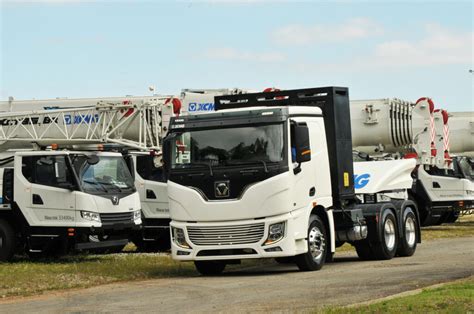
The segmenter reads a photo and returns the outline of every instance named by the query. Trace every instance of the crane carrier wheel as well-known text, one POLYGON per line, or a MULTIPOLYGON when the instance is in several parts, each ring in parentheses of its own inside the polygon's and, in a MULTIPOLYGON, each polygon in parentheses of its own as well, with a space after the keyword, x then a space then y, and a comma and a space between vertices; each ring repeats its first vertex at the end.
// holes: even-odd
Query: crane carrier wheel
POLYGON ((13 256, 14 251, 15 247, 15 235, 13 230, 9 223, 2 219, 0 219, 0 261, 2 262, 9 261, 13 256))

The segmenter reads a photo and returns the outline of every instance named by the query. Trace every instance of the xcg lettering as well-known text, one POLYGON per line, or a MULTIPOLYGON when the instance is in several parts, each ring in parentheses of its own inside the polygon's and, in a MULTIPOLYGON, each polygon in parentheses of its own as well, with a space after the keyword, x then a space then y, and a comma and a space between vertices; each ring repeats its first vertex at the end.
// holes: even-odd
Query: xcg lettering
POLYGON ((358 175, 354 175, 354 186, 356 189, 360 189, 363 188, 369 183, 370 179, 370 174, 366 173, 364 174, 358 175))

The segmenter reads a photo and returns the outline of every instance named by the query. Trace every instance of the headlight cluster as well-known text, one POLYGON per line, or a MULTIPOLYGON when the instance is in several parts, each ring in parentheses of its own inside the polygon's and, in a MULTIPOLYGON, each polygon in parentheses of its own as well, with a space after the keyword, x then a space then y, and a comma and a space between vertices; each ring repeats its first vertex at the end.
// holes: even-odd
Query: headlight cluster
POLYGON ((284 222, 278 222, 280 223, 271 224, 269 227, 268 232, 268 236, 265 242, 264 241, 264 245, 270 245, 276 243, 285 237, 285 229, 286 223, 284 222))
POLYGON ((172 227, 172 234, 173 242, 180 247, 188 249, 191 249, 191 246, 187 243, 183 229, 179 228, 172 227))
POLYGON ((81 211, 81 217, 84 219, 91 221, 95 221, 100 223, 101 222, 99 213, 86 211, 81 211))
POLYGON ((134 220, 138 220, 141 219, 141 210, 138 210, 134 212, 133 220, 134 218, 134 220))

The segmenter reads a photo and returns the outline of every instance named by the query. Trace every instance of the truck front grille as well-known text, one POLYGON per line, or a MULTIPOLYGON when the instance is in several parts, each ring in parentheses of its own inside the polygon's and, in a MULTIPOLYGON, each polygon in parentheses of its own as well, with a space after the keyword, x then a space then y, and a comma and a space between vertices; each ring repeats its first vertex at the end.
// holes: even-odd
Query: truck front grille
POLYGON ((259 223, 256 224, 228 226, 196 227, 187 227, 188 236, 193 244, 198 245, 228 245, 258 243, 263 238, 265 226, 264 223, 259 223))
POLYGON ((105 224, 124 223, 128 223, 133 222, 133 212, 123 212, 121 213, 102 213, 100 214, 101 222, 105 224))

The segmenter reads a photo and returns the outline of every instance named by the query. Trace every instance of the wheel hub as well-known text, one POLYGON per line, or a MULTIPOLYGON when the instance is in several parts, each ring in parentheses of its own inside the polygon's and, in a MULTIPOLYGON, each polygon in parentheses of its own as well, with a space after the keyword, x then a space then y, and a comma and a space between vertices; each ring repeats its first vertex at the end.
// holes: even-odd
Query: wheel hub
POLYGON ((384 224, 384 240, 387 248, 391 251, 394 249, 395 245, 395 234, 396 234, 395 230, 395 226, 392 220, 388 219, 387 219, 384 224))
POLYGON ((315 226, 310 230, 309 235, 308 243, 309 245, 309 249, 314 261, 319 261, 322 257, 324 252, 325 246, 325 239, 323 234, 318 227, 315 226))
POLYGON ((406 218, 405 225, 405 237, 407 244, 411 247, 413 247, 415 245, 416 239, 416 235, 415 230, 416 230, 415 226, 415 222, 413 218, 409 216, 409 217, 406 218))

